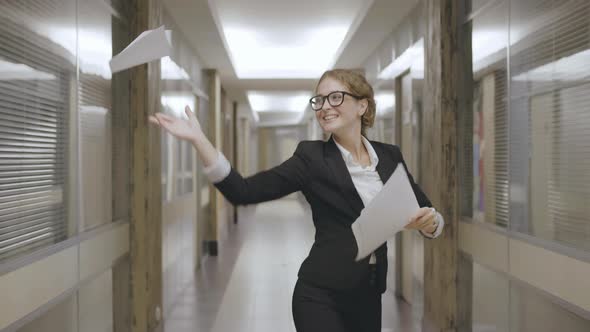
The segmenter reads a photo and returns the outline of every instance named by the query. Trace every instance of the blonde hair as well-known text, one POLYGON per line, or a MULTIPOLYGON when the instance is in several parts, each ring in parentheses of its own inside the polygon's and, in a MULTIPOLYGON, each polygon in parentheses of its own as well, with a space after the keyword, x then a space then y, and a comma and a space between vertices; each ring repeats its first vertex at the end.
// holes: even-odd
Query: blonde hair
POLYGON ((376 114, 376 106, 374 98, 374 92, 372 86, 367 81, 363 74, 355 70, 341 69, 335 69, 324 72, 316 86, 316 91, 320 83, 326 78, 331 78, 339 81, 349 89, 351 93, 367 99, 368 103, 367 109, 361 118, 361 133, 364 137, 366 134, 366 129, 372 127, 374 123, 376 114))

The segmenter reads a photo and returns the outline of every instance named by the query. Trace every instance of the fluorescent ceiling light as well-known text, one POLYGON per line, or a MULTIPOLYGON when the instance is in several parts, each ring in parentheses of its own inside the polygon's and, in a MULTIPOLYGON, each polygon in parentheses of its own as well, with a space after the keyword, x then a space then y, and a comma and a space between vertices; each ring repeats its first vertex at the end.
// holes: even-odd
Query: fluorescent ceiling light
POLYGON ((17 80, 55 80, 56 76, 52 74, 37 70, 27 65, 14 63, 2 60, 0 60, 0 81, 17 80))
POLYGON ((287 92, 265 91, 248 91, 247 94, 250 105, 253 110, 257 112, 274 111, 297 112, 303 112, 309 103, 310 93, 306 92, 287 92))
POLYGON ((424 67, 424 43, 422 38, 407 49, 389 65, 381 71, 378 76, 379 79, 387 80, 395 78, 405 71, 411 69, 412 77, 423 77, 424 67))
POLYGON ((264 127, 275 126, 287 126, 300 124, 306 113, 304 112, 260 112, 260 121, 259 125, 264 127))
POLYGON ((269 33, 252 29, 237 27, 230 27, 223 29, 231 57, 237 76, 242 79, 251 78, 265 79, 292 78, 317 78, 331 66, 338 50, 346 35, 348 28, 344 26, 327 26, 329 27, 303 29, 297 35, 293 35, 293 39, 273 37, 269 33))
POLYGON ((179 66, 168 56, 161 59, 161 78, 165 80, 188 80, 189 76, 187 72, 179 66))

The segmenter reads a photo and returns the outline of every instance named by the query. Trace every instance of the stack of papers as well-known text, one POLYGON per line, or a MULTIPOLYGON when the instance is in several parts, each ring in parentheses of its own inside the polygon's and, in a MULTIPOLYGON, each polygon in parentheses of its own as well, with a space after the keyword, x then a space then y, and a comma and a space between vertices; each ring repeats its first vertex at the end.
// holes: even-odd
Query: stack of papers
POLYGON ((146 31, 141 34, 121 52, 112 58, 109 64, 112 73, 114 73, 139 65, 162 58, 166 56, 170 56, 172 48, 171 43, 171 35, 169 30, 167 31, 162 26, 156 29, 146 31))
POLYGON ((395 234, 402 230, 409 222, 410 218, 414 216, 420 208, 410 183, 404 167, 400 163, 382 189, 377 195, 361 212, 361 214, 351 226, 358 246, 358 253, 356 259, 358 261, 368 256, 389 239, 393 238, 395 234))

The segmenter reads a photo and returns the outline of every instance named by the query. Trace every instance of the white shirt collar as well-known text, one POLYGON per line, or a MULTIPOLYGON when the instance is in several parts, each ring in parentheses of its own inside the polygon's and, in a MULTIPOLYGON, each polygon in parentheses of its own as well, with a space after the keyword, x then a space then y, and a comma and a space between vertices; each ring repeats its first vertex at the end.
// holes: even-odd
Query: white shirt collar
MULTIPOLYGON (((367 151, 368 151, 371 164, 369 167, 372 171, 375 169, 378 163, 379 159, 374 149, 368 140, 363 136, 361 136, 362 141, 367 151)), ((334 142, 340 151, 347 166, 348 167, 357 166, 361 165, 355 161, 352 154, 342 146, 334 139, 334 142)))

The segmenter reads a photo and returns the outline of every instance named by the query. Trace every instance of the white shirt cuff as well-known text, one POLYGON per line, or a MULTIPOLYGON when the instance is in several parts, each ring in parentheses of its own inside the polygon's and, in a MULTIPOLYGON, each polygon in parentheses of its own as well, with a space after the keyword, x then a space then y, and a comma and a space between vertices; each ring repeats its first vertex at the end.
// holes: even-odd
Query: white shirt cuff
POLYGON ((437 228, 434 233, 430 234, 426 233, 421 231, 421 232, 425 237, 432 238, 432 239, 436 238, 442 233, 444 226, 444 219, 440 213, 438 212, 436 212, 437 216, 436 214, 437 221, 438 223, 437 228))
POLYGON ((231 166, 229 162, 225 156, 218 150, 218 157, 215 163, 209 166, 204 168, 203 171, 211 183, 216 183, 220 182, 228 176, 231 170, 231 166))

